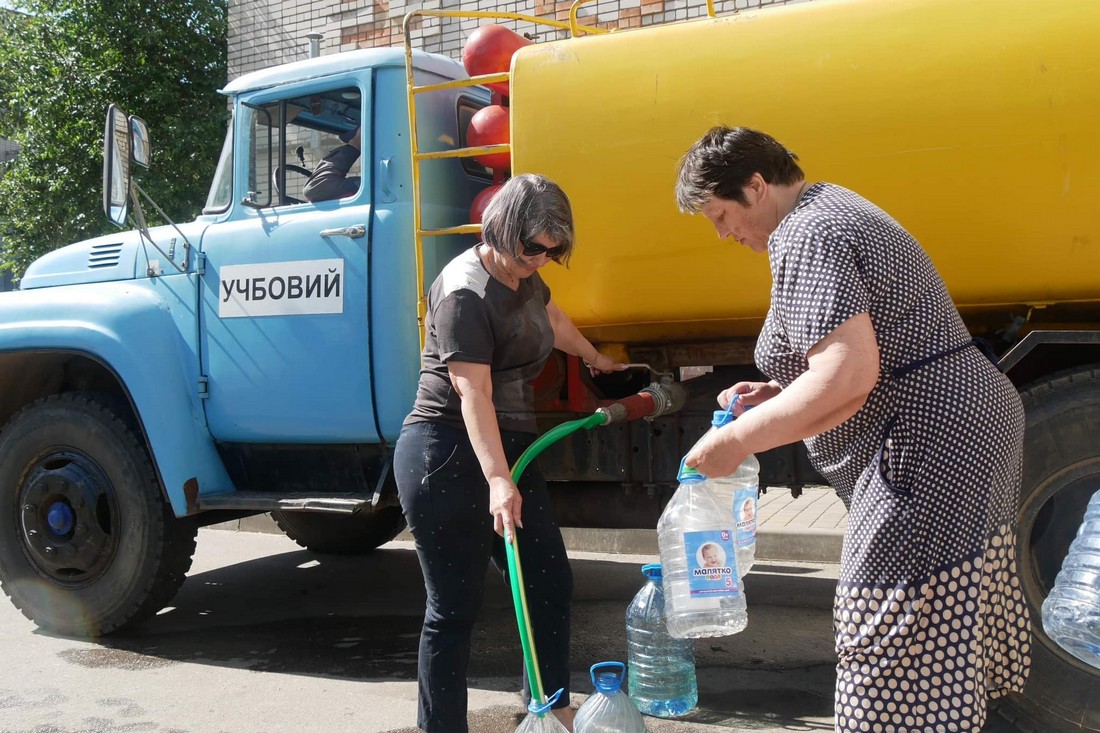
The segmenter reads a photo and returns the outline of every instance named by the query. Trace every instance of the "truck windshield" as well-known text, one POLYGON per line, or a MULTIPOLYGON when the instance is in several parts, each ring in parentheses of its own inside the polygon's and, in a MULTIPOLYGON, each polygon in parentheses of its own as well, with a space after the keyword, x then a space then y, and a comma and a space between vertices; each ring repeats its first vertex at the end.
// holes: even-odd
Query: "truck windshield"
POLYGON ((231 202, 233 177, 232 172, 234 122, 231 117, 228 124, 228 129, 207 200, 203 210, 203 214, 218 213, 226 210, 231 202))

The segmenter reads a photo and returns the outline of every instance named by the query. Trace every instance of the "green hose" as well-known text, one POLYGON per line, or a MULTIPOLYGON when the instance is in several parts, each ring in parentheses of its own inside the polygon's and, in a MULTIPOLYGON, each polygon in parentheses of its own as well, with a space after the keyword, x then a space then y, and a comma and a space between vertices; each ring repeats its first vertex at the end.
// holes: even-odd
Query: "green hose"
MULTIPOLYGON (((508 569, 513 600, 532 700, 542 703, 546 702, 535 646, 533 640, 517 539, 518 532, 513 531, 511 542, 505 542, 508 569)), ((512 479, 517 484, 527 466, 547 447, 579 429, 589 429, 606 424, 607 419, 604 414, 597 412, 588 417, 567 422, 553 428, 537 439, 518 459, 512 470, 512 479)))

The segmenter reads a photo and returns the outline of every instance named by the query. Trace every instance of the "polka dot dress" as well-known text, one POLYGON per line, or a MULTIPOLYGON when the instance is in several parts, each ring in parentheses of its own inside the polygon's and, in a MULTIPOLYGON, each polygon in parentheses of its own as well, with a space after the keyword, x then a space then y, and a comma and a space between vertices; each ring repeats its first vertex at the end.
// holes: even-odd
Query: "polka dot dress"
POLYGON ((856 314, 870 313, 880 349, 880 379, 864 407, 844 424, 806 441, 811 460, 850 509, 833 615, 839 668, 835 702, 837 731, 979 731, 986 719, 986 700, 1023 687, 1029 668, 1030 626, 1015 566, 1014 523, 1020 484, 1024 415, 1013 385, 974 347, 938 273, 920 246, 898 223, 868 201, 839 186, 821 183, 809 187, 769 240, 769 255, 773 279, 770 310, 756 349, 757 366, 785 387, 808 369, 806 353, 825 336, 856 314))

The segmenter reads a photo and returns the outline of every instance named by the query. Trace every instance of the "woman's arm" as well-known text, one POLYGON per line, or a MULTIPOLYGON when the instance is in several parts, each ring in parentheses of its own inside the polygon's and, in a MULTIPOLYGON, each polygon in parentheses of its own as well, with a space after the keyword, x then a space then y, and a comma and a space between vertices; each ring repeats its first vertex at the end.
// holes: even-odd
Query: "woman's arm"
POLYGON ((360 155, 358 144, 346 144, 336 148, 323 158, 309 178, 302 192, 303 197, 310 202, 318 202, 351 196, 359 190, 361 178, 357 176, 349 178, 347 174, 360 155))
POLYGON ((807 355, 809 368, 785 389, 725 427, 710 435, 688 454, 686 463, 708 476, 725 476, 733 472, 748 455, 817 435, 841 424, 858 412, 877 383, 879 375, 879 351, 873 325, 867 312, 850 318, 812 347, 807 355))
POLYGON ((554 347, 566 353, 579 357, 592 368, 599 372, 619 371, 625 369, 626 365, 621 364, 602 354, 583 336, 570 319, 551 299, 546 305, 546 309, 555 338, 554 347))
POLYGON ((492 396, 491 370, 489 365, 464 362, 447 362, 451 382, 460 398, 462 416, 474 450, 490 488, 490 512, 494 518, 494 530, 510 542, 513 525, 522 528, 521 513, 522 499, 518 489, 512 480, 503 447, 492 396))

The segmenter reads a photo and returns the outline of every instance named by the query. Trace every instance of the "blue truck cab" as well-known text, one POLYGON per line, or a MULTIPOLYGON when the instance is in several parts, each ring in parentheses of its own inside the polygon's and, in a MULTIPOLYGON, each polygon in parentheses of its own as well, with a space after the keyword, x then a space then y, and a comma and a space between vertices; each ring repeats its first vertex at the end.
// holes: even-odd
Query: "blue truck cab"
MULTIPOLYGON (((317 551, 366 552, 396 536, 404 524, 394 493, 389 455, 415 394, 419 365, 415 252, 405 56, 401 49, 381 48, 305 60, 243 76, 226 86, 233 116, 203 213, 194 222, 145 229, 135 183, 104 177, 124 213, 131 199, 139 229, 77 243, 43 256, 28 269, 17 292, 0 294, 0 491, 0 584, 17 607, 43 628, 66 634, 97 636, 133 625, 164 606, 183 582, 200 526, 269 510, 289 536, 317 551), (303 191, 316 165, 358 127, 362 153, 348 177, 359 187, 344 198, 310 202, 303 191)), ((424 228, 465 224, 473 198, 490 180, 489 171, 470 160, 440 159, 421 164, 424 228)), ((468 119, 490 100, 488 91, 474 86, 432 94, 418 106, 420 146, 425 151, 461 148, 468 119)), ((466 77, 463 67, 448 58, 416 52, 412 59, 418 85, 466 77)), ((124 139, 127 159, 149 139, 144 124, 122 115, 114 128, 109 114, 104 153, 117 156, 113 141, 124 139)), ((423 249, 424 280, 428 281, 471 239, 437 236, 423 249)))

